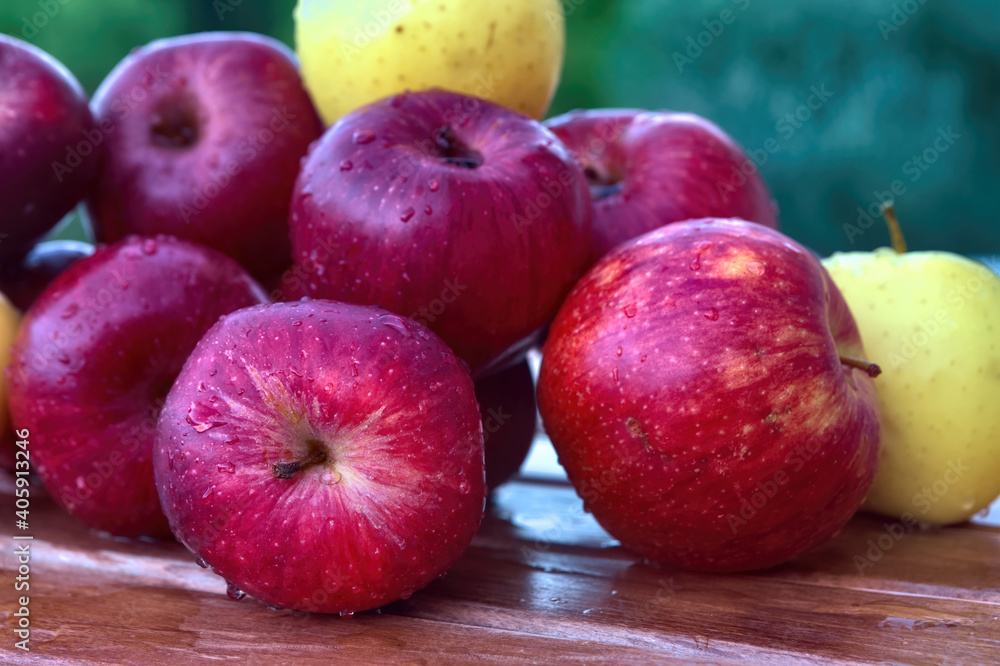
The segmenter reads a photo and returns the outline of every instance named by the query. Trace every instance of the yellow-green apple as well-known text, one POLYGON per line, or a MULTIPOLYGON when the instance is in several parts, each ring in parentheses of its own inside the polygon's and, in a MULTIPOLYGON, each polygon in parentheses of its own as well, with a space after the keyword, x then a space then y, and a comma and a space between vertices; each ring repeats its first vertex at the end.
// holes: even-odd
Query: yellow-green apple
POLYGON ((450 349, 425 326, 378 308, 319 301, 249 307, 221 319, 198 344, 167 397, 157 428, 154 458, 156 480, 165 513, 176 536, 205 564, 228 581, 231 598, 249 595, 271 605, 309 611, 346 614, 372 608, 409 596, 444 572, 467 548, 482 518, 486 493, 482 429, 471 377, 450 349))
POLYGON ((232 257, 262 281, 272 278, 291 263, 287 224, 288 203, 300 162, 310 143, 320 135, 323 127, 302 84, 293 52, 275 39, 249 33, 213 32, 158 40, 130 53, 102 82, 93 99, 94 113, 104 133, 106 150, 97 187, 88 202, 98 240, 111 243, 129 234, 169 234, 212 247, 232 257))
POLYGON ((104 136, 96 126, 83 89, 74 76, 60 63, 37 47, 12 37, 0 34, 0 266, 16 263, 38 238, 42 237, 88 194, 97 172, 104 136))
POLYGON ((690 113, 653 112, 625 109, 573 111, 545 122, 579 160, 589 181, 595 209, 592 243, 595 260, 620 243, 672 222, 709 217, 740 218, 778 229, 777 207, 756 165, 738 143, 717 126, 706 119, 690 113))
POLYGON ((871 252, 837 253, 823 261, 853 311, 869 355, 885 370, 876 385, 883 422, 883 457, 864 509, 885 515, 940 524, 962 522, 988 506, 1000 493, 1000 370, 1000 278, 983 264, 945 251, 899 252, 887 247, 871 252))
POLYGON ((295 11, 295 40, 305 83, 327 125, 354 109, 384 97, 407 90, 421 90, 438 87, 490 100, 539 119, 545 114, 558 84, 564 55, 565 27, 560 0, 506 0, 502 2, 470 2, 466 0, 300 0, 295 11))
POLYGON ((9 361, 10 350, 15 338, 20 321, 20 313, 1 292, 0 294, 0 437, 6 434, 9 426, 8 419, 7 396, 6 383, 2 375, 9 361))
POLYGON ((539 122, 491 102, 438 89, 386 98, 348 114, 325 132, 304 161, 292 198, 289 224, 295 265, 310 297, 377 305, 427 325, 470 365, 477 378, 517 361, 534 342, 534 334, 550 321, 566 294, 586 269, 592 209, 587 183, 578 165, 558 139, 539 122))
POLYGON ((878 369, 864 360, 865 352, 849 309, 816 257, 780 232, 747 221, 708 219, 672 223, 612 250, 575 286, 553 323, 544 350, 537 396, 545 427, 570 478, 586 507, 609 533, 642 556, 665 564, 707 571, 737 571, 773 566, 817 546, 838 532, 862 503, 875 473, 879 451, 879 419, 872 377, 878 369))
POLYGON ((16 428, 30 430, 32 465, 57 503, 95 529, 119 536, 169 536, 169 529, 160 507, 153 478, 152 445, 157 415, 171 384, 198 340, 224 313, 268 300, 262 290, 236 262, 213 249, 163 236, 155 238, 129 237, 113 245, 99 247, 94 254, 76 262, 52 282, 27 311, 12 350, 7 374, 11 413, 16 428))

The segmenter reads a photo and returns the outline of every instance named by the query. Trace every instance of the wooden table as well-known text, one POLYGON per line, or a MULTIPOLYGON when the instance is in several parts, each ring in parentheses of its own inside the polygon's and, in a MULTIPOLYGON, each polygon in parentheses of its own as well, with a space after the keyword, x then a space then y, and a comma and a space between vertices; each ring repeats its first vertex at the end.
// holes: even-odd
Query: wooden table
POLYGON ((448 574, 408 600, 348 618, 269 610, 254 600, 230 601, 220 578, 198 566, 179 543, 122 543, 96 536, 44 499, 34 499, 31 507, 30 612, 30 654, 14 648, 14 577, 13 500, 9 476, 0 485, 0 505, 5 506, 0 561, 0 661, 6 663, 55 662, 178 663, 229 660, 245 663, 431 663, 435 662, 644 663, 680 660, 691 663, 830 663, 863 662, 1000 664, 1000 504, 991 516, 957 527, 889 536, 883 519, 860 515, 820 550, 772 571, 737 575, 706 575, 646 565, 614 542, 585 512, 571 487, 562 482, 518 480, 500 488, 469 551, 448 574))

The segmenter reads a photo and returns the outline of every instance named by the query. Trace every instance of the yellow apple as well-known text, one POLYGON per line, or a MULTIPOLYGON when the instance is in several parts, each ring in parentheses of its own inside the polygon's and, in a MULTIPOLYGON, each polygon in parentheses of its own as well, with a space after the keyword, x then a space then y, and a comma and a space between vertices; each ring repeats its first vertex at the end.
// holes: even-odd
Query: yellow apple
POLYGON ((884 247, 872 253, 837 253, 823 262, 848 303, 858 325, 869 360, 879 364, 883 372, 875 381, 882 417, 882 459, 873 485, 863 508, 884 515, 939 524, 962 522, 989 505, 1000 492, 1000 278, 984 265, 949 252, 899 252, 884 247))
POLYGON ((560 77, 565 45, 565 25, 561 0, 299 0, 295 13, 295 38, 303 79, 325 123, 330 124, 353 109, 398 92, 440 87, 496 102, 540 119, 548 108, 560 77))
POLYGON ((0 292, 0 434, 5 433, 9 425, 7 411, 7 398, 5 381, 3 372, 8 363, 10 349, 15 337, 20 319, 20 315, 17 309, 0 292))

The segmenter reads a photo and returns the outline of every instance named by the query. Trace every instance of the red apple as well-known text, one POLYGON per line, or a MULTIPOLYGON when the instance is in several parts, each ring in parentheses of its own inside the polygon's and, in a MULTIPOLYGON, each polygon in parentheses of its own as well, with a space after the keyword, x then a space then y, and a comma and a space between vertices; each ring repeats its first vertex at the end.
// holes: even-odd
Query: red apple
POLYGON ((322 125, 301 82, 293 53, 277 41, 257 34, 221 32, 182 36, 156 41, 130 54, 111 72, 94 95, 93 108, 106 140, 106 155, 96 192, 89 202, 96 235, 101 241, 114 241, 130 234, 150 235, 164 233, 199 242, 228 254, 261 279, 273 277, 291 262, 287 223, 288 204, 301 159, 311 142, 321 135, 322 125))
POLYGON ((52 228, 88 194, 97 172, 101 142, 82 87, 76 79, 65 67, 43 51, 23 41, 0 34, 0 266, 17 262, 35 242, 52 228))
POLYGON ((199 338, 225 313, 267 300, 262 290, 234 261, 213 250, 169 237, 145 238, 131 237, 112 246, 102 246, 90 257, 80 260, 56 278, 28 310, 12 350, 7 374, 12 421, 17 429, 30 429, 32 465, 57 503, 95 529, 119 536, 169 536, 167 522, 161 511, 153 479, 152 443, 158 411, 171 385, 199 338))
POLYGON ((37 244, 21 261, 11 267, 0 268, 0 289, 19 310, 25 311, 53 279, 78 260, 93 254, 94 246, 88 243, 66 240, 54 240, 37 244))
POLYGON ((707 571, 737 571, 774 566, 815 547, 838 532, 862 502, 872 482, 879 455, 879 410, 871 377, 878 369, 867 362, 856 324, 834 283, 812 253, 779 232, 746 221, 709 219, 670 224, 609 252, 575 287, 554 322, 544 350, 538 389, 540 411, 559 458, 586 507, 609 533, 642 556, 665 564, 707 571))
POLYGON ((475 391, 483 422, 487 487, 493 490, 517 473, 528 454, 534 438, 537 420, 534 383, 528 361, 522 361, 516 365, 475 381, 475 391))
POLYGON ((158 425, 154 457, 156 479, 165 513, 176 536, 205 564, 227 580, 232 598, 249 595, 274 606, 341 614, 374 608, 410 595, 444 572, 468 546, 482 518, 486 489, 481 425, 470 376, 443 342, 424 327, 381 309, 320 300, 249 308, 225 317, 202 338, 169 394, 158 425))
POLYGON ((620 243, 672 222, 705 217, 737 217, 777 229, 777 207, 755 164, 738 144, 715 124, 695 114, 615 109, 572 112, 549 120, 545 123, 579 159, 590 184, 594 201, 593 252, 595 260, 620 243))
POLYGON ((307 277, 306 287, 311 296, 380 306, 423 323, 441 336, 480 376, 519 359, 532 343, 532 336, 553 317, 560 303, 586 267, 592 209, 583 173, 559 141, 538 122, 494 103, 441 90, 402 94, 370 105, 344 116, 315 144, 303 166, 292 199, 290 224, 294 258, 307 277))

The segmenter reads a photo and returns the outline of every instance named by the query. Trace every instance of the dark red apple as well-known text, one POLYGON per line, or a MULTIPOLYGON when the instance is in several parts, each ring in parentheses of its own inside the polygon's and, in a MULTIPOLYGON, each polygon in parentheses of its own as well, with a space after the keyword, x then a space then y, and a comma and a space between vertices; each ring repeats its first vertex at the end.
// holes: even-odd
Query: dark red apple
POLYGON ((534 438, 537 420, 534 382, 528 361, 522 361, 515 365, 475 381, 475 394, 480 407, 483 423, 486 470, 486 483, 491 490, 496 488, 517 473, 528 454, 534 438))
POLYGON ((152 444, 157 415, 171 384, 202 334, 226 312, 268 300, 260 287, 232 260, 213 250, 169 237, 144 238, 131 237, 111 246, 102 246, 91 256, 79 261, 56 278, 28 310, 13 347, 7 375, 11 416, 16 429, 30 429, 31 462, 56 502, 90 526, 117 536, 170 536, 166 519, 162 514, 153 479, 152 444))
POLYGON ((755 163, 731 137, 707 119, 689 113, 651 112, 627 109, 603 109, 573 112, 548 120, 546 124, 578 158, 589 181, 594 202, 593 253, 595 260, 620 243, 672 222, 705 217, 737 217, 777 229, 777 207, 755 163))
POLYGON ((106 135, 106 155, 96 192, 89 202, 96 235, 101 241, 114 241, 128 234, 171 234, 213 247, 231 256, 263 281, 274 276, 291 263, 287 222, 289 201, 301 158, 312 141, 320 136, 323 127, 301 82, 294 55, 278 41, 255 34, 218 32, 183 36, 156 41, 131 53, 111 72, 94 95, 93 110, 106 135))
POLYGON ((168 396, 158 424, 154 460, 156 478, 165 513, 176 536, 205 564, 229 581, 230 596, 238 599, 246 594, 275 606, 318 612, 349 614, 407 597, 445 571, 467 547, 481 522, 486 494, 481 424, 471 379, 451 350, 425 327, 381 309, 321 300, 248 308, 223 318, 198 344, 168 396))
POLYGON ((66 240, 55 240, 36 244, 22 260, 13 266, 0 268, 0 289, 19 310, 25 311, 53 279, 77 261, 94 253, 94 246, 85 242, 66 240))
POLYGON ((7 35, 0 35, 0 268, 16 262, 89 193, 96 175, 102 140, 88 106, 86 94, 74 76, 61 64, 37 47, 7 35))
POLYGON ((560 303, 586 267, 592 208, 583 173, 559 141, 538 122, 496 104, 442 90, 432 90, 384 99, 344 116, 315 144, 300 173, 291 204, 290 230, 295 262, 307 277, 305 286, 311 296, 380 306, 423 323, 442 337, 479 377, 487 374, 489 366, 500 367, 517 361, 532 343, 532 336, 553 317, 560 303))
POLYGON ((272 301, 277 302, 291 302, 298 301, 308 296, 305 286, 307 276, 299 266, 293 265, 284 271, 276 278, 265 285, 272 301))
POLYGON ((602 259, 573 290, 555 320, 545 346, 538 388, 539 409, 558 456, 587 508, 610 534, 646 558, 671 565, 707 571, 736 571, 774 566, 813 548, 837 533, 861 504, 873 480, 879 454, 879 416, 877 398, 859 333, 848 307, 824 268, 805 248, 780 233, 757 224, 733 220, 698 220, 671 224, 618 247, 602 259))

